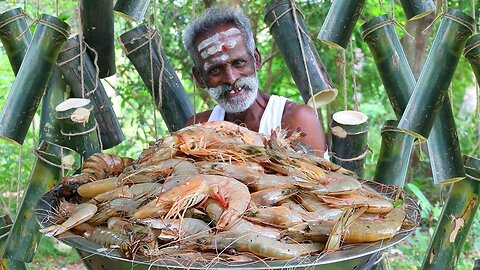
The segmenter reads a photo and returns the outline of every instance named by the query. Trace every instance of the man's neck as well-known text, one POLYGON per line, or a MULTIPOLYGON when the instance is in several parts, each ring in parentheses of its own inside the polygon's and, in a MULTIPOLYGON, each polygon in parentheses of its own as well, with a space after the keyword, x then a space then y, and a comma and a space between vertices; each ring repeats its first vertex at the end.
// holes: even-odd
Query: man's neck
POLYGON ((255 131, 258 131, 261 118, 262 117, 270 97, 269 95, 264 93, 259 90, 256 98, 252 106, 245 111, 240 113, 225 113, 225 120, 231 122, 238 124, 244 124, 248 128, 255 131))

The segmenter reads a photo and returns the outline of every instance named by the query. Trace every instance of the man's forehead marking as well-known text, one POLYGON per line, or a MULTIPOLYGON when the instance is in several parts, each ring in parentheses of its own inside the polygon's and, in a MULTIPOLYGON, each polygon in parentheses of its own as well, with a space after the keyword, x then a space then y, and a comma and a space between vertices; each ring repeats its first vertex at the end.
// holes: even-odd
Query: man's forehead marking
POLYGON ((204 66, 204 70, 208 70, 210 67, 219 62, 225 61, 228 60, 228 55, 226 54, 221 54, 221 55, 217 57, 212 59, 209 61, 205 62, 204 66))
POLYGON ((241 41, 242 36, 238 36, 236 37, 231 39, 225 42, 223 42, 217 41, 212 44, 212 46, 202 52, 201 55, 202 59, 206 59, 206 58, 219 52, 226 51, 233 48, 237 45, 237 42, 241 41))
POLYGON ((240 30, 234 27, 231 28, 227 30, 216 34, 206 39, 199 43, 198 48, 197 46, 198 51, 199 51, 212 44, 213 42, 218 41, 219 38, 233 35, 241 33, 240 30))

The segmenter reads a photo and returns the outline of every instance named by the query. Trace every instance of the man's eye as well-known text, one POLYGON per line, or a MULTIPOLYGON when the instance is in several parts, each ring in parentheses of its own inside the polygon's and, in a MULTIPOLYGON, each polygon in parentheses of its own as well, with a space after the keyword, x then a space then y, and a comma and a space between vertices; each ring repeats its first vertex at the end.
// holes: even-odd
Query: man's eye
POLYGON ((234 61, 234 66, 238 67, 242 67, 245 66, 246 62, 245 60, 238 60, 234 61))
POLYGON ((211 68, 213 69, 209 70, 208 74, 211 75, 218 75, 220 72, 220 68, 211 68))

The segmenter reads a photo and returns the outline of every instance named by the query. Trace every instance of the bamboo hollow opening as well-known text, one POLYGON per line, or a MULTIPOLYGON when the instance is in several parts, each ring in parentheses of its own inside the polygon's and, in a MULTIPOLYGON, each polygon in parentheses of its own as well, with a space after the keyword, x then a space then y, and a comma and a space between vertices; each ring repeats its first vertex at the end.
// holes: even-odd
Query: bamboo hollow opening
POLYGON ((150 0, 117 0, 114 7, 113 12, 117 15, 128 20, 133 21, 140 23, 143 21, 146 12, 150 3, 150 0))

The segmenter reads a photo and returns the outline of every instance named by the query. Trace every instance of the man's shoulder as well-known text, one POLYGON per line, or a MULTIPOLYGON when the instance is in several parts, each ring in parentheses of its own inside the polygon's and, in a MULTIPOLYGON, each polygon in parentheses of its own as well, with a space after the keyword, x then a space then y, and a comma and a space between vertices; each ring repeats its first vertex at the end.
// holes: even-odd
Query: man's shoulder
POLYGON ((315 112, 313 108, 305 104, 300 104, 290 100, 287 100, 285 104, 284 115, 288 115, 289 117, 296 116, 300 116, 298 117, 309 115, 315 115, 315 112))
POLYGON ((213 110, 207 110, 196 114, 189 119, 186 123, 187 126, 190 125, 194 124, 207 122, 213 110))

